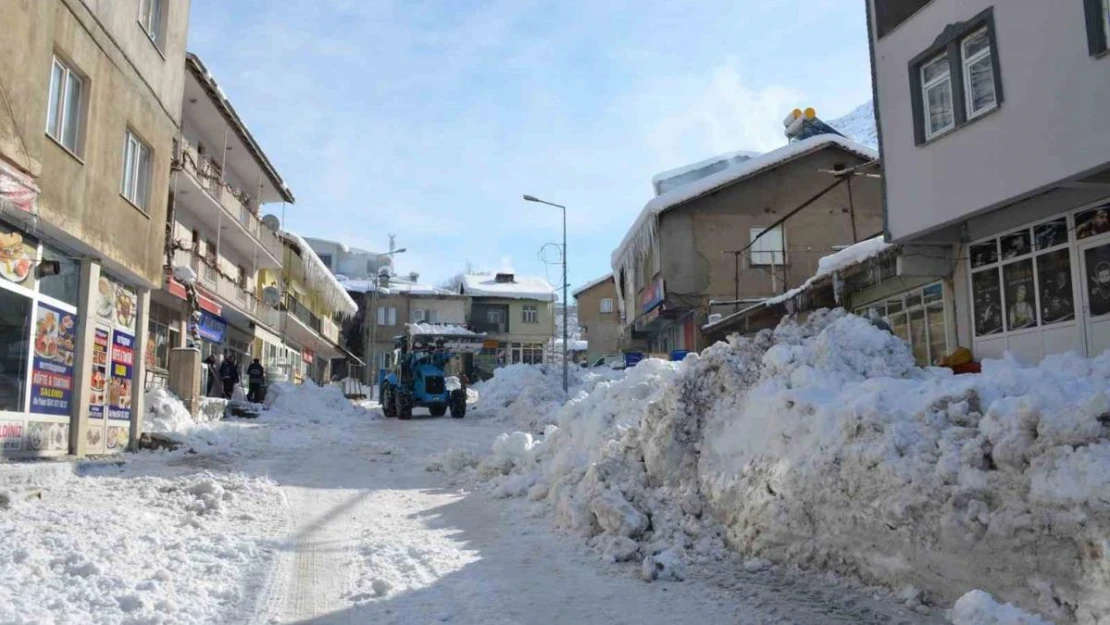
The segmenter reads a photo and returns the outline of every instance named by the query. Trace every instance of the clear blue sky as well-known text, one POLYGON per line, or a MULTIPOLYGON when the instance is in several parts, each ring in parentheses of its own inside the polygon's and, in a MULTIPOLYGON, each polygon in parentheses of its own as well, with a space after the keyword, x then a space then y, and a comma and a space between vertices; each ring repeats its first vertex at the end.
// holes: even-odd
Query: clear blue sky
POLYGON ((842 115, 871 97, 863 2, 844 0, 485 0, 192 0, 189 48, 203 59, 299 200, 287 212, 287 228, 304 235, 340 240, 354 246, 384 251, 390 232, 410 251, 398 257, 398 270, 421 272, 423 281, 439 282, 471 263, 478 269, 496 270, 508 262, 518 274, 546 275, 558 287, 558 268, 545 266, 537 257, 540 246, 561 236, 559 210, 520 201, 523 192, 569 206, 570 283, 573 288, 609 271, 609 256, 652 194, 650 179, 655 173, 730 150, 768 150, 783 144, 781 120, 795 106, 814 106, 826 120, 842 115))

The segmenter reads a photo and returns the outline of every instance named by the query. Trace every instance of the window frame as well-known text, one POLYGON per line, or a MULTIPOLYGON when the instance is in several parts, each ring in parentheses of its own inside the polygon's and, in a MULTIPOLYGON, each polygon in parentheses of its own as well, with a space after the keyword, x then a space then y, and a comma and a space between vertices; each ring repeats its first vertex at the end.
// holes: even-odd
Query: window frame
POLYGON ((942 52, 931 59, 922 63, 920 69, 921 95, 922 99, 921 103, 924 113, 924 131, 927 141, 952 130, 956 127, 955 100, 953 91, 954 87, 950 62, 946 52, 942 52), (943 84, 948 84, 948 106, 950 111, 951 121, 948 125, 938 129, 932 129, 932 119, 929 96, 930 90, 943 84), (926 80, 925 69, 942 60, 948 65, 942 76, 930 80, 926 80))
MULTIPOLYGON (((972 32, 960 40, 961 60, 963 71, 962 79, 965 85, 965 103, 969 121, 993 110, 998 107, 997 96, 990 105, 979 110, 975 110, 971 84, 972 80, 971 67, 985 59, 990 58, 992 46, 991 38, 985 26, 972 32), (967 54, 967 44, 971 39, 981 34, 987 37, 987 47, 969 56, 967 54)), ((993 61, 991 61, 991 82, 994 83, 994 73, 995 69, 993 61)))
POLYGON ((139 14, 137 20, 142 29, 156 49, 161 53, 163 48, 166 31, 166 10, 167 2, 163 0, 139 0, 139 14), (157 16, 152 10, 157 7, 157 16))
POLYGON ((869 311, 874 310, 890 328, 891 333, 906 342, 915 358, 915 362, 920 366, 930 366, 953 351, 952 341, 954 337, 950 336, 948 320, 952 304, 952 297, 942 281, 935 281, 865 304, 854 309, 854 314, 866 317, 869 311), (944 329, 944 353, 939 354, 933 353, 933 339, 930 321, 930 312, 935 312, 939 307, 944 329), (913 314, 920 312, 922 316, 924 349, 926 362, 922 364, 917 358, 916 345, 913 329, 913 314), (940 288, 940 299, 926 300, 926 291, 940 288), (904 319, 906 336, 899 334, 897 329, 899 325, 894 322, 896 317, 904 319), (891 304, 896 304, 897 308, 892 308, 891 304))
POLYGON ((750 266, 784 266, 787 260, 786 253, 785 232, 781 223, 764 236, 756 239, 758 235, 768 228, 764 227, 750 227, 749 240, 750 245, 748 262, 750 266), (767 242, 776 241, 774 237, 777 231, 777 239, 778 249, 763 249, 767 242), (769 255, 771 262, 762 262, 756 258, 757 253, 759 259, 767 258, 761 255, 769 255))
POLYGON ((120 195, 145 214, 149 214, 152 197, 153 163, 153 149, 135 132, 129 128, 125 132, 120 189, 120 195), (143 155, 146 159, 144 172, 143 155), (134 153, 134 161, 131 160, 134 153))
POLYGON ((612 314, 614 311, 614 298, 600 298, 599 309, 600 314, 612 314))
MULTIPOLYGON (((911 59, 908 65, 915 144, 919 146, 929 143, 957 130, 1002 108, 1005 101, 997 37, 992 6, 963 22, 948 25, 937 37, 931 46, 911 59), (965 76, 964 41, 985 29, 991 63, 995 100, 993 106, 970 115, 967 91, 969 86, 965 76), (923 68, 942 55, 947 55, 954 124, 946 130, 928 133, 928 109, 925 98, 927 94, 923 79, 923 68)), ((974 60, 980 60, 986 57, 978 57, 974 60)))
POLYGON ((413 323, 421 323, 425 321, 426 313, 425 309, 413 308, 412 313, 413 323))
POLYGON ((522 323, 531 324, 539 324, 538 313, 538 305, 522 304, 522 323))
POLYGON ((64 58, 55 53, 52 58, 48 88, 48 107, 45 132, 54 142, 79 159, 83 153, 86 115, 85 111, 88 98, 87 78, 64 58), (72 81, 79 86, 77 106, 73 110, 75 119, 71 121, 76 125, 73 136, 73 145, 67 145, 66 133, 68 113, 71 109, 69 87, 72 81), (54 80, 56 69, 61 69, 61 76, 56 86, 54 80), (57 106, 53 125, 51 121, 51 111, 57 106), (58 92, 54 92, 57 85, 58 92))
POLYGON ((1084 0, 1084 5, 1088 43, 1089 55, 1096 58, 1106 56, 1110 48, 1110 0, 1084 0))

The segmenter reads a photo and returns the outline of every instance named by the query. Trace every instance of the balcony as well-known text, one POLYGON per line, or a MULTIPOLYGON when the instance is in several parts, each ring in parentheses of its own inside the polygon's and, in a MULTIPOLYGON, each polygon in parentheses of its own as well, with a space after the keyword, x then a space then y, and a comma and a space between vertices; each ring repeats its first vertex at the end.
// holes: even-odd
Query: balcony
POLYGON ((214 263, 198 254, 185 250, 176 250, 174 258, 174 265, 186 265, 192 268, 198 275, 198 285, 219 298, 226 304, 253 318, 261 320, 264 324, 271 325, 265 321, 260 319, 260 309, 269 308, 260 302, 246 284, 235 280, 222 274, 214 263))
POLYGON ((195 202, 185 201, 189 208, 202 210, 200 216, 210 223, 221 223, 225 228, 227 238, 247 255, 253 257, 254 247, 259 247, 272 259, 266 266, 280 266, 282 246, 278 236, 263 224, 258 215, 259 207, 256 201, 245 192, 224 181, 220 164, 210 157, 199 153, 197 147, 181 138, 177 138, 182 147, 180 167, 185 173, 184 177, 192 189, 184 188, 183 192, 194 191, 209 201, 207 207, 199 206, 195 202))

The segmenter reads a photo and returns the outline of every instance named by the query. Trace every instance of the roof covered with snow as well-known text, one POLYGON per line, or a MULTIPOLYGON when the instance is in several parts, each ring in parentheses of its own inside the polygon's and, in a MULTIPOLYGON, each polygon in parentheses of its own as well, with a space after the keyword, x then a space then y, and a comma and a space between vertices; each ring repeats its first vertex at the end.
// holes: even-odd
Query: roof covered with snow
POLYGON ((522 276, 511 274, 513 278, 512 282, 498 282, 495 274, 467 274, 462 276, 462 293, 474 297, 492 297, 512 299, 523 299, 547 301, 555 301, 555 289, 545 278, 533 276, 522 276))
POLYGON ((345 316, 354 316, 358 309, 357 305, 344 287, 335 277, 304 239, 294 233, 286 231, 280 231, 280 237, 298 247, 303 261, 306 284, 318 292, 326 306, 345 316))
POLYGON ((572 292, 572 296, 576 297, 580 294, 586 291, 613 279, 613 274, 610 272, 585 284, 572 292))
POLYGON ((878 236, 855 244, 828 256, 820 258, 818 264, 818 271, 802 285, 764 302, 765 306, 781 303, 789 300, 805 290, 824 277, 836 272, 878 256, 893 245, 885 242, 883 236, 878 236))
POLYGON ((404 294, 415 296, 457 297, 461 296, 452 290, 430 285, 419 284, 397 277, 392 277, 377 290, 375 281, 363 279, 345 279, 340 277, 339 282, 349 293, 367 293, 377 291, 383 295, 404 294))
POLYGON ((611 262, 614 268, 630 263, 623 262, 625 257, 641 248, 646 248, 655 229, 658 217, 661 213, 722 188, 735 184, 815 152, 829 148, 839 149, 870 161, 878 158, 878 153, 874 150, 837 135, 825 134, 794 142, 746 161, 653 198, 646 203, 639 216, 612 255, 611 262))
POLYGON ((409 335, 441 335, 464 336, 480 336, 464 326, 452 324, 412 323, 408 323, 407 328, 409 335))
POLYGON ((726 168, 759 156, 759 152, 745 151, 734 151, 725 153, 687 165, 656 174, 652 179, 653 188, 657 195, 666 192, 671 189, 704 177, 726 168))

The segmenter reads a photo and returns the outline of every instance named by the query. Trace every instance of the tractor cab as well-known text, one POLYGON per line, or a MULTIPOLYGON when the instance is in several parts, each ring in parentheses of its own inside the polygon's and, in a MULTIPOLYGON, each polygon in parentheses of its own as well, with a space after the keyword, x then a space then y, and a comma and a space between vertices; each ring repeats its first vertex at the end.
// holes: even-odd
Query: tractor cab
POLYGON ((466 414, 466 385, 451 390, 447 389, 445 371, 452 358, 460 354, 480 351, 484 338, 461 326, 425 324, 409 324, 409 334, 396 337, 393 364, 390 371, 382 370, 380 394, 383 412, 388 417, 411 418, 412 407, 426 407, 432 416, 440 416, 450 410, 453 417, 460 418, 466 414))

